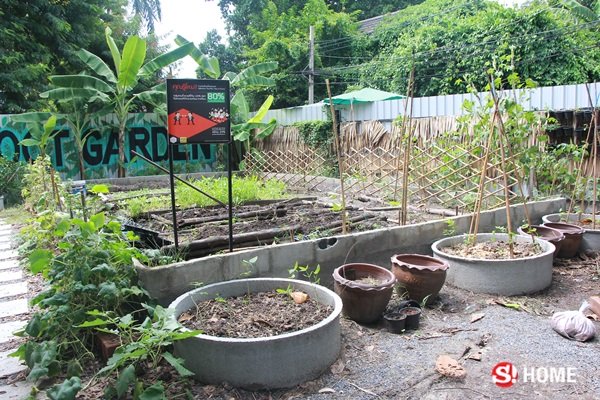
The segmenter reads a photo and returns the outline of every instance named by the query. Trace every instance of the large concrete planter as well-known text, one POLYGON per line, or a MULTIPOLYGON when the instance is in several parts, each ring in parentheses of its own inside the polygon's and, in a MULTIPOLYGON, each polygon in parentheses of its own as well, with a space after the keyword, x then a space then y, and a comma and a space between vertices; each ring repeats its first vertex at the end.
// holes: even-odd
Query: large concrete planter
POLYGON ((253 390, 289 387, 317 378, 338 358, 341 347, 341 335, 339 318, 342 310, 342 303, 340 298, 330 290, 324 287, 299 280, 271 278, 235 280, 208 285, 183 294, 171 303, 170 307, 175 309, 175 317, 202 301, 214 298, 218 295, 224 298, 243 295, 249 291, 253 293, 285 288, 290 284, 297 290, 307 293, 313 300, 333 308, 332 313, 325 319, 312 327, 294 332, 271 337, 246 339, 218 337, 203 335, 175 342, 175 353, 185 360, 185 366, 193 372, 198 381, 209 384, 220 384, 226 382, 234 386, 253 390))
MULTIPOLYGON (((581 224, 585 231, 582 238, 580 249, 581 252, 590 251, 600 251, 600 216, 596 215, 596 229, 592 229, 592 223, 586 224, 581 224)), ((562 221, 569 223, 584 221, 587 219, 591 221, 592 214, 583 214, 573 213, 568 215, 556 213, 554 214, 549 214, 542 217, 544 223, 560 222, 562 221)))
MULTIPOLYGON (((445 253, 443 248, 464 242, 468 235, 459 235, 438 240, 432 244, 434 256, 445 261, 449 264, 446 281, 450 285, 467 290, 479 293, 486 293, 504 295, 517 295, 533 293, 544 289, 551 285, 552 277, 552 271, 553 255, 555 248, 551 243, 540 239, 536 239, 542 248, 544 252, 535 256, 522 258, 494 260, 488 259, 471 259, 445 253)), ((476 238, 476 242, 495 240, 508 241, 508 234, 479 233, 476 238)), ((530 242, 532 237, 520 236, 514 236, 514 240, 518 242, 530 242)))

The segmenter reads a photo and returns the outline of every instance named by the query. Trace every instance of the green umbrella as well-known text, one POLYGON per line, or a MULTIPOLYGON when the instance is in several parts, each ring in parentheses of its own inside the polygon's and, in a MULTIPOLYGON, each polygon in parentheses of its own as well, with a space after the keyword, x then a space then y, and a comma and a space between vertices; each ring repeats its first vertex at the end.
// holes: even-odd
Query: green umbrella
MULTIPOLYGON (((407 96, 402 95, 370 88, 365 88, 360 90, 347 93, 332 97, 333 105, 350 105, 358 103, 364 103, 388 100, 403 99, 407 96)), ((329 104, 329 97, 323 100, 325 104, 329 104)))

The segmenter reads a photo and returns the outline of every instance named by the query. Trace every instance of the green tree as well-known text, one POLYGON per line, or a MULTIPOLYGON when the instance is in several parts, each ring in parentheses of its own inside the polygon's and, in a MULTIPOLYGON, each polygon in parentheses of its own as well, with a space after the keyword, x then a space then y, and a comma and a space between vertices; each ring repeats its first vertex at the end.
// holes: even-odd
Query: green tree
MULTIPOLYGON (((197 46, 201 53, 219 60, 221 70, 236 72, 240 70, 237 65, 239 61, 239 54, 234 51, 232 47, 228 46, 222 42, 223 39, 216 30, 212 30, 206 33, 205 39, 197 46)), ((207 76, 201 68, 196 71, 199 78, 203 78, 207 76)))
POLYGON ((127 0, 32 0, 25 2, 18 0, 1 0, 0 5, 0 80, 0 113, 16 113, 43 109, 43 102, 39 97, 39 93, 47 89, 47 76, 51 74, 61 74, 76 73, 81 67, 81 62, 74 53, 80 48, 85 48, 104 57, 109 53, 100 51, 104 40, 104 28, 107 24, 113 27, 119 35, 136 29, 125 22, 127 0))
POLYGON ((130 36, 127 40, 121 53, 111 35, 111 31, 108 27, 105 32, 106 41, 111 53, 114 70, 98 56, 84 49, 80 50, 77 54, 94 75, 86 74, 55 76, 51 77, 53 84, 58 88, 65 88, 71 90, 57 92, 53 100, 76 101, 82 97, 95 97, 100 98, 109 96, 112 110, 116 116, 118 133, 119 162, 118 177, 125 177, 125 129, 129 115, 134 106, 136 100, 142 92, 135 91, 140 78, 152 76, 163 68, 187 55, 194 46, 190 42, 186 44, 146 62, 146 42, 138 36, 130 36))
POLYGON ((160 0, 131 0, 131 5, 132 9, 136 16, 140 16, 141 20, 145 22, 148 31, 154 31, 154 23, 161 20, 161 7, 160 0))
POLYGON ((413 64, 415 68, 416 95, 421 96, 462 93, 467 90, 465 82, 471 79, 479 88, 486 84, 482 70, 491 59, 513 52, 515 71, 519 76, 527 76, 543 86, 586 82, 600 78, 600 52, 597 47, 600 34, 593 23, 576 25, 545 3, 537 2, 522 8, 507 8, 493 2, 465 0, 458 1, 440 0, 427 0, 421 4, 407 8, 401 13, 391 17, 370 36, 355 42, 354 54, 360 55, 350 67, 328 71, 358 84, 402 93, 406 91, 408 77, 413 64))

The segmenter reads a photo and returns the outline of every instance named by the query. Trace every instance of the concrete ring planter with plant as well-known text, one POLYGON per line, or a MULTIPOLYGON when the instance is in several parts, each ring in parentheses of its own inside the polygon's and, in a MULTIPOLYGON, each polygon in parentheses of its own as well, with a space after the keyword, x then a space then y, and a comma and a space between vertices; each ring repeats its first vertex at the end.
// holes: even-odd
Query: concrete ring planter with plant
MULTIPOLYGON (((547 288, 552 282, 553 255, 555 248, 550 242, 536 238, 536 242, 541 246, 543 252, 534 256, 510 259, 474 259, 446 253, 443 248, 466 242, 468 235, 459 235, 438 240, 431 245, 435 257, 445 260, 449 265, 446 282, 452 286, 478 293, 484 293, 504 295, 517 295, 533 293, 547 288)), ((508 241, 508 234, 500 233, 479 233, 476 238, 476 242, 496 240, 508 241)), ((513 236, 513 240, 517 242, 532 242, 531 236, 513 236)))
POLYGON ((254 390, 290 387, 317 378, 338 358, 341 347, 341 334, 339 318, 342 310, 342 300, 332 291, 322 286, 298 280, 278 278, 255 278, 228 281, 212 284, 184 293, 171 303, 170 308, 175 309, 175 318, 202 301, 212 299, 218 296, 225 298, 285 288, 289 285, 308 294, 310 298, 326 306, 330 306, 333 310, 329 316, 314 326, 294 332, 268 337, 241 339, 200 335, 173 343, 176 354, 185 360, 185 366, 193 372, 198 381, 209 384, 220 384, 226 382, 234 386, 254 390))
POLYGON ((583 234, 580 249, 581 252, 590 251, 600 251, 600 216, 596 216, 596 228, 593 229, 592 219, 593 215, 591 214, 585 214, 573 213, 569 214, 561 213, 557 213, 553 214, 549 214, 542 217, 543 223, 553 223, 562 221, 568 223, 578 222, 585 230, 583 234), (589 221, 589 223, 585 222, 589 221))

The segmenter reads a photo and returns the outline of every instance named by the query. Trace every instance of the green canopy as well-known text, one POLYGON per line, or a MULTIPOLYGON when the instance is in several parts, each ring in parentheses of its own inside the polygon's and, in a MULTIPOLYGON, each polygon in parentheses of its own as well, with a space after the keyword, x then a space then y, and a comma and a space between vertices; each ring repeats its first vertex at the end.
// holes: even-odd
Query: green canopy
MULTIPOLYGON (((365 88, 360 90, 347 93, 332 97, 333 105, 349 105, 359 103, 365 103, 379 101, 401 99, 405 98, 406 96, 370 88, 365 88)), ((329 98, 323 100, 324 104, 329 104, 329 98)))

